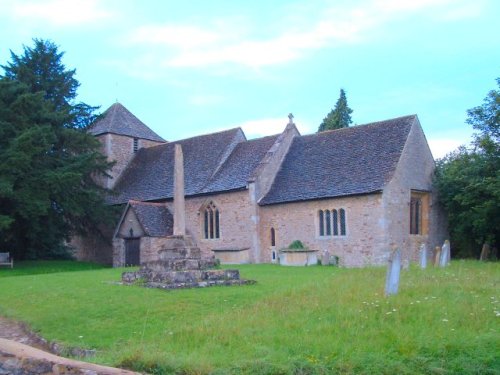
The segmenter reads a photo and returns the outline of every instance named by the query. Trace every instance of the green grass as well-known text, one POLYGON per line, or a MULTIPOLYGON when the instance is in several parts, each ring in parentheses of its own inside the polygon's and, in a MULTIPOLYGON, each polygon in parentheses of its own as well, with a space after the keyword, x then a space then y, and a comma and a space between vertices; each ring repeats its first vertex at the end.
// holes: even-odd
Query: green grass
POLYGON ((94 263, 69 261, 64 260, 60 261, 46 260, 48 261, 26 261, 14 262, 14 269, 6 266, 0 266, 0 278, 5 277, 39 274, 44 274, 62 272, 66 272, 90 270, 101 269, 106 267, 94 263))
POLYGON ((92 361, 110 365, 118 365, 153 373, 212 374, 328 374, 332 373, 389 374, 500 374, 500 287, 500 264, 469 261, 454 261, 449 268, 421 270, 415 267, 403 272, 399 294, 388 298, 383 297, 385 268, 343 269, 328 267, 281 267, 273 265, 255 265, 239 266, 243 277, 257 280, 258 284, 248 286, 166 291, 116 285, 123 269, 103 269, 91 271, 5 277, 0 280, 0 314, 27 322, 44 337, 60 342, 69 347, 97 348, 98 354, 92 361))

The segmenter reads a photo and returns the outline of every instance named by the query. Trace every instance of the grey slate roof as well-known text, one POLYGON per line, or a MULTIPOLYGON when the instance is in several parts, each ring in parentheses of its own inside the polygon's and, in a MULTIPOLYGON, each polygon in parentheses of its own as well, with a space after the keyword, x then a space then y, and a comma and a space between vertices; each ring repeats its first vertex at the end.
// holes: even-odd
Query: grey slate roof
POLYGON ((391 179, 402 152, 412 125, 417 117, 413 115, 384 121, 314 134, 294 138, 293 142, 277 175, 268 193, 259 203, 263 205, 371 193, 382 190, 386 183, 391 179))
POLYGON ((224 158, 228 156, 231 150, 237 147, 238 143, 246 141, 245 136, 239 127, 229 130, 181 140, 147 148, 140 149, 121 176, 114 189, 117 195, 109 197, 109 203, 125 203, 131 199, 143 201, 164 199, 173 197, 173 183, 174 149, 176 143, 182 145, 184 160, 185 192, 187 196, 205 193, 204 187, 212 181, 212 177, 218 169, 223 171, 224 158))
POLYGON ((173 217, 166 205, 161 203, 141 202, 131 200, 129 203, 130 207, 134 212, 146 235, 153 237, 158 237, 169 236, 173 234, 173 217))
POLYGON ((165 142, 165 140, 158 135, 137 118, 120 103, 115 103, 103 113, 103 117, 98 120, 90 127, 89 132, 94 135, 110 133, 161 142, 165 142))
POLYGON ((246 188, 247 182, 250 176, 276 140, 279 135, 274 135, 239 143, 225 162, 215 175, 210 180, 208 184, 204 187, 203 192, 206 193, 222 191, 227 191, 246 188))

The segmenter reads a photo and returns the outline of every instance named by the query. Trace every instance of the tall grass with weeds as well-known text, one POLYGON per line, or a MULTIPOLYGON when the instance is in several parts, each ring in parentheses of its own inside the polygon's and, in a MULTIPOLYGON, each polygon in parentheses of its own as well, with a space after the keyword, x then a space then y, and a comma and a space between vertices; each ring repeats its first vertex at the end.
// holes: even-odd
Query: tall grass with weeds
POLYGON ((421 269, 414 267, 402 272, 399 294, 388 298, 383 295, 386 268, 344 269, 329 267, 290 268, 273 265, 251 265, 239 266, 242 277, 257 280, 257 285, 169 291, 117 285, 122 269, 110 269, 59 274, 6 277, 0 280, 0 314, 25 321, 47 338, 71 346, 98 349, 94 362, 125 367, 156 374, 329 374, 333 373, 394 374, 434 373, 439 374, 498 374, 500 367, 499 351, 500 347, 500 265, 496 263, 481 263, 473 261, 455 261, 445 269, 421 269))

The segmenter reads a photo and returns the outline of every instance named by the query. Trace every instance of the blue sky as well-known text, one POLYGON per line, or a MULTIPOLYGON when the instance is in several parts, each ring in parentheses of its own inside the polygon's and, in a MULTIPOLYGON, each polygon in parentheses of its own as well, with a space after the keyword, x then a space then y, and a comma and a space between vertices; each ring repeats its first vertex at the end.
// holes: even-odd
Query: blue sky
POLYGON ((311 0, 289 1, 255 1, 215 0, 208 1, 46 0, 0 0, 0 65, 10 59, 9 49, 21 54, 23 44, 30 45, 33 37, 53 40, 65 53, 65 66, 77 69, 77 78, 80 82, 79 99, 105 109, 118 100, 155 131, 169 141, 242 125, 248 138, 281 132, 286 125, 288 113, 292 112, 301 134, 314 133, 322 120, 335 104, 341 87, 346 91, 354 123, 360 124, 417 113, 435 157, 439 157, 470 140, 472 129, 465 122, 466 110, 481 104, 488 91, 496 87, 495 78, 500 76, 500 1, 494 0, 395 0, 331 1, 311 0))

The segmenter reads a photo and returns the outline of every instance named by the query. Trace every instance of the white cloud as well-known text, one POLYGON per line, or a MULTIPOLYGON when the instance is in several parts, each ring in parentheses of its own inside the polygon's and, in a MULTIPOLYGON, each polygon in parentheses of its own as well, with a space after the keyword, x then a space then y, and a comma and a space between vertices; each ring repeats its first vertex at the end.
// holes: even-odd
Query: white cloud
POLYGON ((201 68, 240 67, 258 70, 263 67, 282 65, 291 61, 297 60, 322 48, 333 48, 340 45, 369 42, 389 32, 386 26, 392 22, 399 22, 407 17, 419 16, 436 19, 436 14, 440 17, 461 17, 467 4, 466 0, 371 0, 355 3, 349 2, 327 6, 322 9, 316 6, 312 15, 308 12, 301 13, 299 8, 287 8, 290 13, 284 15, 271 26, 260 24, 258 20, 239 19, 240 26, 227 19, 208 19, 197 24, 160 24, 144 25, 131 29, 129 33, 121 38, 121 44, 139 49, 137 55, 154 52, 154 66, 144 66, 144 69, 156 70, 160 68, 201 68))
MULTIPOLYGON (((273 118, 266 118, 254 120, 247 121, 229 127, 241 127, 248 138, 251 139, 271 135, 282 133, 288 123, 288 119, 284 115, 283 117, 273 118)), ((299 121, 294 121, 298 129, 301 134, 307 134, 311 132, 311 127, 308 123, 299 121)))
POLYGON ((469 140, 464 139, 442 138, 432 138, 434 139, 429 139, 428 143, 435 160, 436 159, 441 158, 447 154, 457 149, 461 145, 469 144, 469 140))
POLYGON ((34 0, 25 2, 9 1, 0 2, 3 14, 9 16, 16 20, 26 20, 38 24, 48 24, 55 27, 59 27, 78 26, 84 24, 97 22, 110 17, 112 14, 101 7, 102 2, 95 0, 57 0, 39 1, 34 0))
POLYGON ((211 31, 200 28, 196 26, 184 25, 145 25, 134 30, 127 39, 127 43, 138 44, 148 43, 146 44, 169 46, 176 47, 181 49, 192 48, 217 42, 221 39, 221 35, 211 31))

